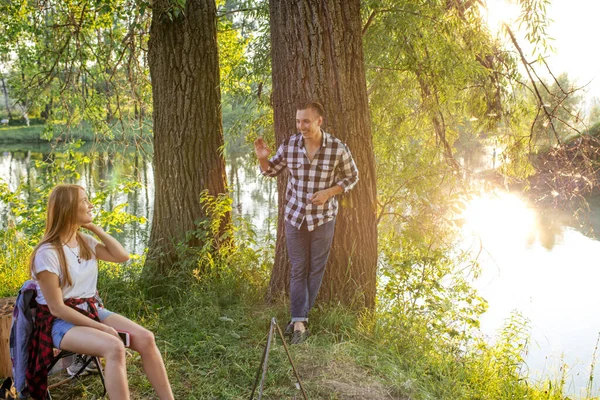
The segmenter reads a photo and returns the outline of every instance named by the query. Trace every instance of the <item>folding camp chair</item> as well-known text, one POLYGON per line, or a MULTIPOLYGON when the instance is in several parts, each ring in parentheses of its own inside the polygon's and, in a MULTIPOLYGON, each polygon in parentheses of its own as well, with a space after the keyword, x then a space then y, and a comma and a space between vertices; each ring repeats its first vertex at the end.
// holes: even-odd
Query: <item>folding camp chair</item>
MULTIPOLYGON (((105 380, 101 364, 99 358, 94 356, 89 356, 79 369, 72 375, 56 383, 54 383, 48 386, 48 391, 47 396, 48 400, 53 399, 50 393, 51 389, 53 389, 61 385, 81 376, 89 365, 93 362, 96 367, 103 386, 103 391, 102 396, 103 398, 106 394, 105 380)), ((52 362, 48 368, 49 371, 62 359, 75 356, 77 354, 66 350, 60 350, 59 354, 55 356, 52 362)))

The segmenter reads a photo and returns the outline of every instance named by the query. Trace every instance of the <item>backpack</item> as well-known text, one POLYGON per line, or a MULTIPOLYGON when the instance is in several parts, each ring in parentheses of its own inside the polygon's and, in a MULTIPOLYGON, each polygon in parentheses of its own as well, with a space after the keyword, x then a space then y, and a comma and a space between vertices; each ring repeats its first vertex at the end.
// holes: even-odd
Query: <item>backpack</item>
POLYGON ((28 397, 29 393, 27 389, 26 374, 28 365, 29 355, 28 351, 34 326, 34 316, 32 310, 36 305, 35 301, 37 286, 34 280, 28 280, 23 285, 19 291, 14 308, 9 343, 11 360, 13 365, 12 369, 13 381, 16 392, 22 397, 28 397))

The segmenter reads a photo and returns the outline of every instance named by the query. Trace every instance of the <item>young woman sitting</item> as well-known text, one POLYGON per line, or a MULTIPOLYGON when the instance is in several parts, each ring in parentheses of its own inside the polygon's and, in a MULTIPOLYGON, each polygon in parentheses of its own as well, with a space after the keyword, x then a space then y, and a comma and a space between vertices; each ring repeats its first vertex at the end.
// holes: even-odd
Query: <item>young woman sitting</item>
POLYGON ((31 273, 38 285, 37 296, 38 309, 32 342, 27 377, 28 386, 33 398, 45 396, 47 385, 46 368, 40 368, 52 358, 52 346, 77 353, 103 357, 105 361, 106 390, 110 399, 130 399, 126 370, 125 347, 116 331, 125 331, 130 333, 130 347, 141 355, 144 371, 160 399, 174 399, 160 352, 155 343, 153 333, 124 317, 99 306, 94 299, 97 288, 98 269, 97 260, 113 262, 126 262, 129 258, 128 253, 117 240, 92 223, 92 206, 84 189, 80 186, 63 184, 55 187, 49 196, 46 225, 44 236, 33 252, 30 263, 31 273), (79 231, 82 226, 97 236, 100 241, 79 231))

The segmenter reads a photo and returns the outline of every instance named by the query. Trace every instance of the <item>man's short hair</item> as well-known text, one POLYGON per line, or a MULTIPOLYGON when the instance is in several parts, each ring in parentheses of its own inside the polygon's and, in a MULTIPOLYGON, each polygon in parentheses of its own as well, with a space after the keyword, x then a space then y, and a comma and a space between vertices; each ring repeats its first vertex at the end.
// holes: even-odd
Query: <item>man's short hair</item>
POLYGON ((297 104, 296 110, 301 110, 310 109, 308 108, 315 110, 319 116, 323 116, 324 114, 324 108, 322 104, 320 102, 311 100, 304 100, 306 101, 302 101, 297 104))

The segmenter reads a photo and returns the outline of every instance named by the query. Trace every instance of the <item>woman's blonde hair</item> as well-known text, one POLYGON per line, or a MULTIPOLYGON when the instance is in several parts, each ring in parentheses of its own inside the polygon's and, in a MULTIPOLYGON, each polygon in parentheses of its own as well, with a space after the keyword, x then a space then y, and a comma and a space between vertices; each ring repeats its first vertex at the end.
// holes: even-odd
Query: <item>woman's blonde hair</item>
POLYGON ((77 221, 77 215, 79 200, 79 190, 86 190, 79 185, 65 184, 60 184, 53 189, 48 199, 47 214, 44 236, 41 241, 34 249, 30 259, 30 271, 32 278, 36 278, 34 263, 35 257, 38 250, 43 244, 49 244, 53 246, 57 252, 60 266, 61 278, 60 287, 71 286, 73 283, 69 271, 63 246, 65 244, 62 238, 70 238, 76 231, 76 239, 80 249, 79 256, 81 259, 88 260, 92 258, 92 250, 78 230, 77 221))

